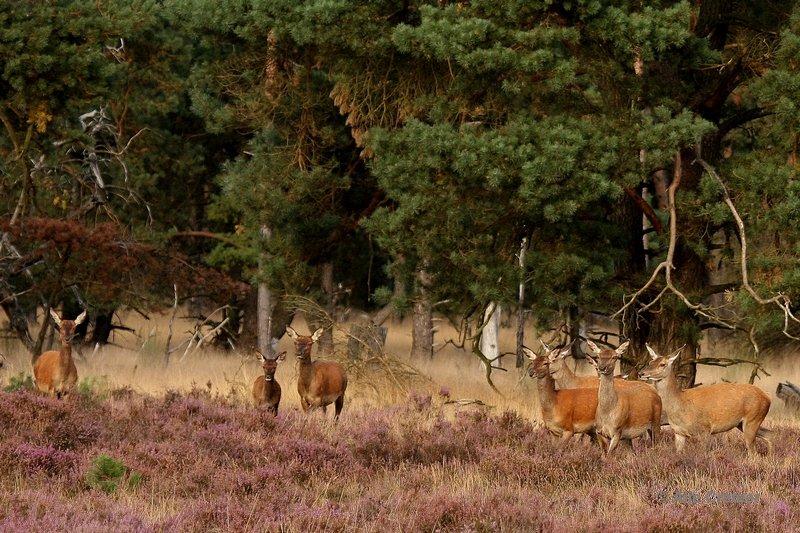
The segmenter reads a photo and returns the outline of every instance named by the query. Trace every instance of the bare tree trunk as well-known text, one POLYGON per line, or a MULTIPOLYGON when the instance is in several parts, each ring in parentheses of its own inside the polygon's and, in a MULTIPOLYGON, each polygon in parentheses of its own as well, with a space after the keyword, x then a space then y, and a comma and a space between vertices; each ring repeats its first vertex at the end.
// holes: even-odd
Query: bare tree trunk
POLYGON ((518 262, 520 270, 520 278, 518 298, 517 323, 516 342, 516 359, 515 364, 516 368, 522 368, 524 365, 525 357, 522 350, 524 343, 525 313, 524 305, 525 301, 525 257, 527 249, 527 238, 523 238, 521 242, 520 249, 518 256, 518 262))
MULTIPOLYGON (((325 310, 331 320, 335 323, 335 304, 334 283, 333 262, 326 262, 321 265, 321 286, 325 295, 325 310)), ((333 353, 333 327, 326 327, 317 344, 321 353, 333 353)), ((329 326, 325 324, 322 326, 329 326)))
MULTIPOLYGON (((270 334, 271 330, 271 317, 273 305, 273 297, 267 282, 262 279, 258 284, 257 309, 257 339, 258 349, 265 357, 270 358, 274 357, 273 342, 270 334)), ((271 238, 271 230, 265 226, 261 226, 261 238, 265 243, 271 238)), ((262 275, 267 258, 266 253, 262 250, 259 259, 259 270, 262 275)))
POLYGON ((499 338, 501 307, 495 302, 491 302, 485 310, 483 318, 484 327, 482 331, 481 340, 481 351, 488 360, 495 361, 499 356, 499 338))
POLYGON ((431 281, 431 275, 422 268, 416 271, 416 277, 415 296, 413 306, 412 348, 411 353, 412 358, 432 358, 433 354, 433 336, 432 303, 428 291, 431 281))

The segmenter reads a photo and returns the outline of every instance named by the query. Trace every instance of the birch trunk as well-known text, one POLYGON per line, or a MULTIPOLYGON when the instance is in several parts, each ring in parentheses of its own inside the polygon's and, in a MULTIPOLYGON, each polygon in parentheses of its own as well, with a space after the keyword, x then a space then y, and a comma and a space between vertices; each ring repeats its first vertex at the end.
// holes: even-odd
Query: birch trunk
POLYGON ((490 360, 495 361, 499 356, 499 337, 501 310, 500 306, 492 301, 486 308, 483 319, 485 325, 481 337, 481 352, 490 360))

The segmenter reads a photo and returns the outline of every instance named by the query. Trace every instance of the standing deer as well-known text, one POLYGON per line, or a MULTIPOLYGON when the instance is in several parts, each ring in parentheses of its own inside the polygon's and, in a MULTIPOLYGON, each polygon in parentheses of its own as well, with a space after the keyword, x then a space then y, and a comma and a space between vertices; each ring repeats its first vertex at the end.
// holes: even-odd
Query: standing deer
MULTIPOLYGON (((599 388, 599 379, 596 375, 584 376, 577 375, 565 362, 570 354, 570 350, 562 350, 550 363, 552 374, 558 389, 577 388, 599 388)), ((619 386, 642 385, 642 383, 637 381, 631 381, 621 376, 615 376, 614 383, 619 386)), ((540 340, 546 351, 551 352, 549 346, 540 340)))
POLYGON ((603 440, 610 440, 607 451, 609 455, 617 446, 622 438, 629 440, 649 434, 653 445, 656 442, 660 433, 662 404, 661 398, 653 387, 641 382, 628 382, 630 385, 621 385, 613 378, 617 362, 629 346, 627 341, 614 350, 600 348, 593 342, 587 339, 587 344, 596 357, 589 357, 589 361, 595 366, 599 376, 598 405, 596 415, 596 430, 603 440))
POLYGON ((547 355, 538 356, 527 347, 523 347, 523 353, 533 362, 529 374, 537 379, 537 386, 542 418, 546 427, 552 435, 562 438, 557 449, 562 450, 574 434, 587 434, 594 435, 595 419, 595 414, 597 406, 597 389, 585 388, 556 390, 549 363, 559 354, 548 353, 547 355))
POLYGON ((76 385, 78 377, 77 370, 72 357, 72 348, 71 344, 77 327, 86 319, 87 313, 85 309, 74 321, 61 319, 55 311, 51 309, 50 315, 58 328, 61 346, 60 350, 44 352, 37 358, 33 366, 34 377, 37 388, 41 391, 60 398, 65 395, 76 385))
POLYGON ((743 433, 748 454, 756 451, 754 443, 757 436, 767 443, 769 453, 772 449, 772 443, 767 437, 768 431, 760 427, 770 408, 771 401, 768 395, 756 386, 748 384, 718 383, 682 390, 673 371, 673 367, 683 348, 669 356, 660 356, 647 344, 652 361, 641 374, 643 378, 654 381, 657 389, 662 398, 670 425, 675 433, 675 442, 677 450, 683 450, 687 439, 726 432, 734 428, 740 429, 743 433))
POLYGON ((323 328, 318 329, 310 336, 299 335, 291 326, 287 326, 286 333, 294 340, 296 356, 299 362, 298 392, 300 396, 301 405, 305 413, 311 409, 321 408, 324 414, 327 410, 327 405, 335 403, 335 418, 338 419, 343 406, 345 392, 347 385, 347 377, 344 369, 339 363, 326 361, 312 361, 311 356, 312 345, 322 336, 323 328))
POLYGON ((273 358, 268 358, 259 352, 262 363, 263 375, 257 377, 254 382, 252 392, 255 405, 258 406, 266 405, 267 410, 276 416, 281 398, 281 389, 280 385, 275 379, 275 373, 279 362, 285 360, 286 353, 285 351, 273 358))

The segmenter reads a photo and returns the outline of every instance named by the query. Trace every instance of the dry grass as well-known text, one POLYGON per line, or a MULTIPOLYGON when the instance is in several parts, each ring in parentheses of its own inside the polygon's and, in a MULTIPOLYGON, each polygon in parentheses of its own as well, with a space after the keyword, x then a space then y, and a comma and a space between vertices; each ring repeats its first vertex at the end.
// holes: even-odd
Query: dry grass
MULTIPOLYGON (((198 387, 207 389, 213 394, 249 402, 251 385, 261 370, 257 355, 250 353, 229 352, 206 347, 184 356, 182 350, 172 354, 170 366, 164 368, 163 359, 169 317, 156 315, 149 321, 133 314, 124 317, 125 323, 135 329, 135 333, 117 332, 112 340, 114 345, 103 347, 93 354, 91 347, 84 348, 82 355, 75 355, 80 379, 92 379, 113 388, 128 387, 139 393, 160 396, 169 391, 185 392, 198 387)), ((413 389, 435 394, 445 388, 453 399, 479 400, 497 413, 509 410, 534 421, 538 410, 534 381, 514 367, 513 356, 507 356, 502 364, 508 371, 494 371, 493 378, 502 395, 497 394, 486 384, 482 364, 468 352, 449 345, 437 353, 432 360, 410 360, 411 336, 410 321, 389 323, 386 352, 401 362, 410 365, 430 381, 418 380, 408 385, 413 389)), ((789 380, 800 384, 800 371, 789 355, 772 358, 764 364, 772 375, 756 382, 775 399, 767 422, 779 421, 783 424, 793 424, 796 418, 785 411, 781 401, 774 398, 775 389, 779 381, 789 380)), ((386 406, 403 401, 409 391, 351 379, 345 408, 386 406), (376 396, 376 389, 386 390, 384 394, 376 396)), ((299 398, 296 391, 297 369, 291 341, 286 335, 279 343, 279 350, 286 350, 290 356, 279 366, 276 376, 283 389, 282 408, 299 409, 299 398)), ((698 382, 709 383, 720 381, 747 382, 751 369, 748 365, 729 367, 698 366, 698 382)), ((1 349, 7 356, 4 380, 20 373, 31 373, 30 357, 16 341, 7 341, 1 349)), ((176 346, 189 337, 193 323, 178 314, 175 324, 172 346, 176 346)), ((501 352, 514 351, 515 328, 502 328, 500 335, 501 352)), ((437 341, 456 337, 456 332, 448 325, 442 322, 437 333, 437 341)), ((334 333, 337 346, 346 345, 349 325, 345 324, 334 333)), ((705 345, 702 353, 723 356, 738 355, 723 346, 716 351, 705 345)), ((593 371, 589 364, 574 362, 578 374, 590 375, 593 371)), ((309 328, 301 317, 292 324, 300 332, 309 328)), ((527 345, 535 345, 535 339, 528 338, 527 345)))

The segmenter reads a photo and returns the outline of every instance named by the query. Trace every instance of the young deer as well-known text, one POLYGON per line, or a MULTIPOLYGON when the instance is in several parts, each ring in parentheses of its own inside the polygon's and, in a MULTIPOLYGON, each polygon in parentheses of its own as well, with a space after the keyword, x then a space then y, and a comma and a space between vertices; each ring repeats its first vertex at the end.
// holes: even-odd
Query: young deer
POLYGON ((611 439, 606 453, 611 453, 618 445, 621 439, 632 439, 649 434, 653 445, 656 442, 660 433, 662 404, 661 399, 654 388, 642 382, 628 382, 630 385, 621 385, 613 377, 617 361, 627 349, 629 343, 625 342, 615 350, 601 349, 591 341, 587 340, 587 344, 597 358, 589 357, 590 362, 595 366, 599 376, 598 403, 596 415, 596 430, 603 440, 611 439))
POLYGON ((559 450, 563 449, 574 434, 580 434, 584 433, 594 435, 595 419, 595 414, 597 406, 597 389, 584 388, 556 390, 550 367, 550 361, 558 355, 551 354, 538 356, 527 347, 523 347, 523 352, 533 362, 529 374, 536 379, 542 418, 545 425, 549 432, 555 436, 560 437, 559 450))
POLYGON ((77 370, 72 357, 72 348, 71 343, 77 327, 86 319, 87 314, 85 310, 74 320, 62 320, 55 311, 51 309, 50 314, 58 328, 61 345, 60 351, 48 351, 41 354, 33 364, 34 377, 37 388, 41 391, 60 398, 68 393, 77 383, 77 370))
POLYGON ((347 385, 347 378, 344 368, 337 362, 311 361, 311 350, 313 345, 321 336, 323 332, 322 327, 309 336, 300 335, 288 325, 285 332, 294 340, 296 355, 299 365, 298 391, 304 413, 311 409, 321 408, 324 414, 329 404, 335 403, 335 418, 338 419, 343 406, 345 392, 347 385))
POLYGON ((678 359, 682 348, 670 356, 659 356, 648 344, 647 349, 652 359, 651 363, 641 374, 643 378, 654 381, 663 400, 669 423, 675 433, 676 450, 682 450, 688 438, 721 433, 737 428, 743 432, 748 454, 756 451, 754 443, 757 436, 766 442, 769 453, 772 449, 772 443, 767 437, 768 431, 760 427, 770 408, 771 401, 768 395, 756 386, 748 384, 722 383, 703 385, 685 390, 681 390, 673 369, 674 362, 678 359))
POLYGON ((259 352, 262 363, 263 375, 257 377, 253 385, 252 395, 256 406, 266 405, 267 410, 277 415, 279 405, 281 397, 281 389, 280 385, 275 379, 275 373, 279 362, 285 360, 286 353, 285 351, 273 358, 267 358, 259 352))

